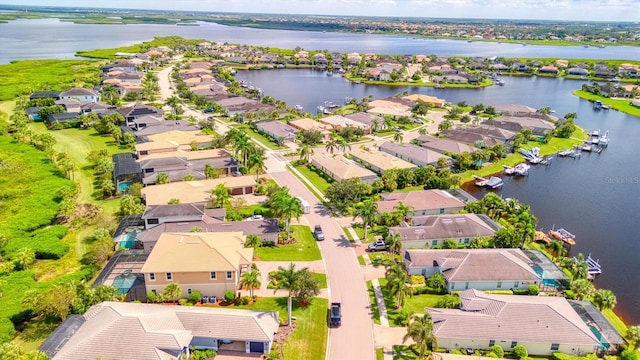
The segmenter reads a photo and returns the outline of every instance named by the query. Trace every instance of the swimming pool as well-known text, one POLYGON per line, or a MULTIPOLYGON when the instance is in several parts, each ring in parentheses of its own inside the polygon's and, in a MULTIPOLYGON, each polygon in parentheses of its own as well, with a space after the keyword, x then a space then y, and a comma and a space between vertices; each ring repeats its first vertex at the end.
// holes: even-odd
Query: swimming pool
POLYGON ((127 229, 124 233, 119 236, 117 242, 118 243, 118 247, 123 247, 127 249, 129 249, 133 248, 136 242, 136 238, 137 234, 143 231, 142 229, 127 229))
POLYGON ((131 184, 130 182, 120 182, 118 185, 118 190, 117 188, 118 193, 124 193, 130 188, 131 184))

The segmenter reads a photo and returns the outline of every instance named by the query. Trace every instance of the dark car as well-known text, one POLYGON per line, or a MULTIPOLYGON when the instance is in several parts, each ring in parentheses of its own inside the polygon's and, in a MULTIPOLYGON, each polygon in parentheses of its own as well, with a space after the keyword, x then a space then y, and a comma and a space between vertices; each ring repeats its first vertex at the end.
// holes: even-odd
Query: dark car
POLYGON ((213 113, 214 111, 214 109, 212 108, 208 108, 202 111, 205 113, 213 113))
POLYGON ((316 240, 318 241, 322 241, 326 238, 325 237, 320 225, 316 225, 314 228, 314 230, 313 234, 316 240))

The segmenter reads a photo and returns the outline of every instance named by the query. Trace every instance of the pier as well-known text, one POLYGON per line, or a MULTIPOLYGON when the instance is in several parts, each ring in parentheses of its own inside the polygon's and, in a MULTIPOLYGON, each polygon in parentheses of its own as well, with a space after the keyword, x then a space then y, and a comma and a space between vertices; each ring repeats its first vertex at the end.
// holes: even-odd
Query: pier
POLYGON ((588 266, 588 275, 593 276, 598 275, 602 273, 602 269, 600 264, 599 263, 599 259, 595 260, 591 257, 591 253, 589 253, 589 254, 585 260, 588 266))

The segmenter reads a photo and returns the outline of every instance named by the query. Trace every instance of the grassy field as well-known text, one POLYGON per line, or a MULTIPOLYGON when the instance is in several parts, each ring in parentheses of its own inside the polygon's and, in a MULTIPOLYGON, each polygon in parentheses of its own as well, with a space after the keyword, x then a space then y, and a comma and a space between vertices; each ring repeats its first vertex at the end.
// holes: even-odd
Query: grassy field
MULTIPOLYGON (((326 319, 328 306, 328 299, 313 298, 309 306, 303 308, 298 306, 294 300, 293 305, 293 310, 292 314, 295 318, 296 328, 292 334, 286 341, 284 347, 284 359, 317 360, 321 360, 325 358, 328 328, 326 319)), ((287 319, 287 298, 270 298, 259 298, 256 304, 236 307, 254 310, 261 310, 278 311, 281 323, 286 323, 287 319)))
POLYGON ((600 100, 605 105, 609 106, 615 110, 621 111, 628 114, 633 116, 640 117, 640 108, 634 106, 630 104, 631 100, 629 99, 615 99, 607 98, 590 93, 586 91, 580 90, 576 90, 571 93, 581 98, 588 100, 592 102, 596 100, 600 100))
POLYGON ((308 166, 304 165, 299 166, 295 166, 295 168, 313 184, 316 188, 324 193, 330 185, 328 181, 315 171, 311 170, 308 166))
POLYGON ((78 86, 91 88, 100 83, 100 66, 105 63, 98 61, 76 60, 21 60, 0 66, 0 101, 9 100, 13 99, 19 96, 29 95, 35 91, 46 90, 66 90, 71 87, 78 86))
POLYGON ((291 236, 297 241, 293 244, 285 245, 281 245, 273 247, 261 247, 256 250, 254 256, 263 261, 310 261, 321 260, 321 253, 309 227, 301 225, 291 225, 291 236))

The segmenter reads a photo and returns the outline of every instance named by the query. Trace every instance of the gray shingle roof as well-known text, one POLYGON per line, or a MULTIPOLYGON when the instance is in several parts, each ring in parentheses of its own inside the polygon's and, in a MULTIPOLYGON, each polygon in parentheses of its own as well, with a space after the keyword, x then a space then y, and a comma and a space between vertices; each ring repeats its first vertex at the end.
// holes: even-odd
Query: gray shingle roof
POLYGON ((421 226, 399 227, 389 227, 389 234, 400 234, 400 241, 439 239, 446 239, 469 238, 484 236, 492 236, 498 227, 492 220, 485 216, 480 216, 476 214, 449 214, 445 215, 437 215, 425 216, 421 226))
POLYGON ((189 204, 179 204, 157 205, 149 205, 142 216, 142 219, 172 217, 195 216, 204 215, 205 211, 205 203, 191 203, 189 204))

